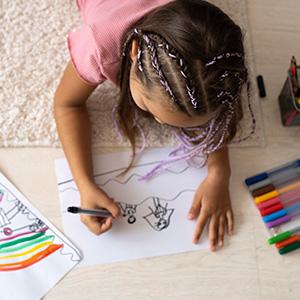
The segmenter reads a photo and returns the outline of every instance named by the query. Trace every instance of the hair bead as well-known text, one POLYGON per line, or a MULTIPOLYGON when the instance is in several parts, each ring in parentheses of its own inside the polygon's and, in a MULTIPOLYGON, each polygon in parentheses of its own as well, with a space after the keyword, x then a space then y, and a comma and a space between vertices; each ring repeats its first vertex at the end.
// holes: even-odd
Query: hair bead
POLYGON ((205 67, 206 67, 210 66, 214 64, 219 60, 223 59, 225 56, 225 58, 234 57, 242 58, 243 56, 243 54, 235 52, 231 53, 227 52, 212 58, 212 59, 205 63, 205 67))

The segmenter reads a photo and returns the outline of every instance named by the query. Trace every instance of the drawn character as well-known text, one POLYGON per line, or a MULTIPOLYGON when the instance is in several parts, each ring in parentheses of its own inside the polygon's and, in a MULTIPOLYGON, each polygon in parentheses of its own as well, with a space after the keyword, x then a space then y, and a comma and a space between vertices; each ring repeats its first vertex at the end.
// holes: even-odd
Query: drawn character
POLYGON ((143 216, 150 225, 151 227, 157 231, 160 231, 168 227, 170 222, 170 218, 174 211, 174 209, 167 209, 167 207, 168 203, 166 203, 165 207, 162 206, 158 197, 153 197, 154 211, 151 206, 149 208, 151 212, 147 216, 143 216))
POLYGON ((9 224, 10 224, 10 222, 5 213, 3 209, 1 207, 0 210, 0 228, 5 226, 9 224))
POLYGON ((125 203, 125 206, 124 203, 119 203, 120 208, 121 208, 123 218, 124 217, 128 216, 127 222, 130 224, 131 224, 135 223, 136 219, 135 215, 134 214, 136 213, 136 209, 137 205, 134 205, 125 203))
POLYGON ((29 230, 33 232, 40 231, 40 230, 46 228, 44 227, 48 227, 38 218, 36 218, 33 224, 29 225, 29 230))

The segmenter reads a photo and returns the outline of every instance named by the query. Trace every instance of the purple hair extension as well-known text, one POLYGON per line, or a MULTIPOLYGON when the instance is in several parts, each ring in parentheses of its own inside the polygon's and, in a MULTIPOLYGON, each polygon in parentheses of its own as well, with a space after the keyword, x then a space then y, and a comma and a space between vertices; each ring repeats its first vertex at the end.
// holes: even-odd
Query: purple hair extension
MULTIPOLYGON (((137 110, 135 109, 134 111, 133 126, 136 126, 137 130, 138 129, 140 136, 142 140, 141 146, 139 147, 137 152, 135 153, 137 154, 142 152, 145 148, 146 144, 146 140, 145 135, 143 130, 138 122, 137 114, 137 110)), ((117 120, 118 119, 117 114, 118 103, 117 103, 113 106, 112 113, 112 118, 114 126, 119 138, 121 139, 125 137, 124 136, 122 131, 117 120)))

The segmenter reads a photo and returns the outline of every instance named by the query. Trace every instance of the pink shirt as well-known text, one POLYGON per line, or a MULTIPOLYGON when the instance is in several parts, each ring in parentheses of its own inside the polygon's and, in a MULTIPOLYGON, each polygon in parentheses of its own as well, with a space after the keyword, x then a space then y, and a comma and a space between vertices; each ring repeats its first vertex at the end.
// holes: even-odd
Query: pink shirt
POLYGON ((81 26, 68 34, 68 46, 72 62, 81 78, 90 85, 96 85, 108 79, 116 84, 117 82, 117 75, 120 64, 122 46, 121 42, 129 27, 156 7, 161 6, 172 1, 168 0, 77 0, 77 4, 79 9, 82 20, 81 26))

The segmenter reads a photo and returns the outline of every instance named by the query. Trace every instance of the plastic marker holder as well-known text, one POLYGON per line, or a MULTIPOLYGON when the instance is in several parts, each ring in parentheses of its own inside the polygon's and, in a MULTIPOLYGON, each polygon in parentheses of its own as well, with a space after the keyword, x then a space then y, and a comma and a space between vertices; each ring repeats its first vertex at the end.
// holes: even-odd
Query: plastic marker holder
POLYGON ((285 254, 300 248, 300 159, 298 159, 260 173, 245 180, 245 183, 262 218, 269 236, 268 241, 270 245, 274 244, 280 255, 285 254))
POLYGON ((247 186, 249 186, 259 182, 268 178, 270 178, 275 175, 285 171, 288 170, 295 168, 300 167, 300 159, 294 161, 283 165, 272 169, 268 171, 261 173, 246 179, 245 182, 247 186))

